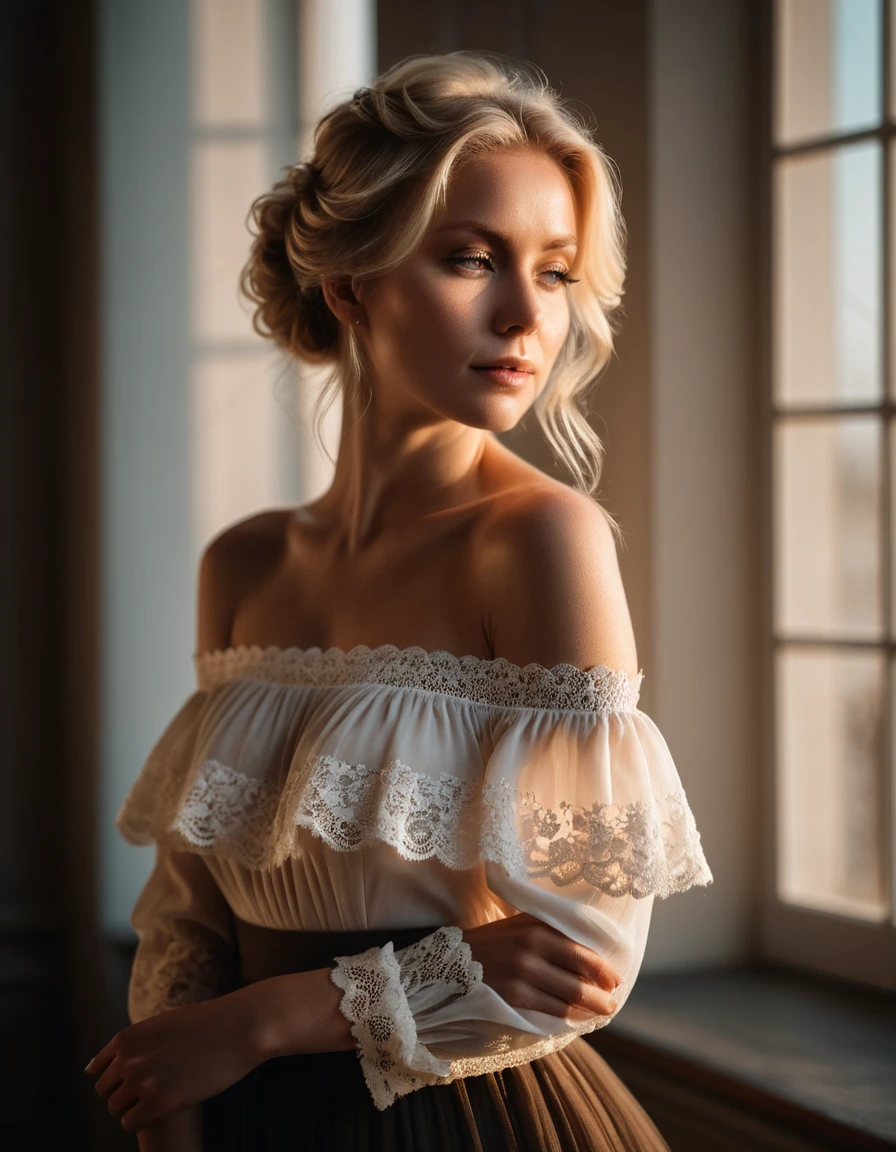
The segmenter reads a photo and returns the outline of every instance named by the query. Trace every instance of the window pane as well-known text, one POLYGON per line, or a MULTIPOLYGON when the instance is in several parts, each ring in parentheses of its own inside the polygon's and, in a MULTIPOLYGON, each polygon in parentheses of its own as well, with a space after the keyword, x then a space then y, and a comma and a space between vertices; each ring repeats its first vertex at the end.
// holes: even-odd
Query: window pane
POLYGON ((853 131, 877 125, 880 117, 881 63, 881 6, 879 0, 776 0, 776 84, 775 141, 782 145, 830 133, 853 131))
POLYGON ((193 335, 200 340, 260 339, 254 334, 251 324, 252 305, 239 294, 239 275, 248 256, 251 239, 246 223, 246 216, 253 199, 268 187, 265 145, 261 142, 215 142, 197 143, 194 149, 192 203, 193 281, 192 285, 193 335))
POLYGON ((880 516, 881 480, 879 421, 870 417, 782 419, 776 424, 774 442, 774 586, 775 627, 778 634, 835 637, 879 638, 881 629, 880 516))
POLYGON ((265 115, 264 0, 190 0, 194 120, 201 126, 261 126, 265 115))
POLYGON ((244 355, 199 355, 193 368, 192 401, 194 428, 194 514, 195 538, 198 548, 232 521, 294 497, 297 483, 284 475, 284 461, 289 462, 290 437, 293 459, 296 453, 295 428, 275 382, 282 374, 282 363, 277 354, 262 347, 244 355))
POLYGON ((889 117, 896 119, 896 2, 892 0, 886 0, 889 6, 890 28, 889 60, 890 82, 890 100, 889 117))
POLYGON ((882 391, 881 346, 881 155, 878 143, 851 145, 819 156, 787 158, 777 163, 775 175, 775 246, 773 339, 774 345, 774 394, 777 404, 874 402, 880 399, 882 391))
MULTIPOLYGON (((896 421, 891 420, 888 429, 890 451, 889 474, 890 500, 889 529, 888 537, 890 550, 890 579, 891 583, 890 598, 890 619, 891 639, 896 639, 896 421)), ((894 800, 896 800, 896 777, 894 777, 894 800)), ((896 835, 896 824, 894 824, 894 835, 896 835)))
POLYGON ((888 899, 882 846, 881 780, 882 714, 884 657, 879 653, 825 652, 786 649, 778 654, 776 670, 777 812, 778 894, 785 901, 875 920, 886 919, 888 899))
MULTIPOLYGON (((889 166, 890 183, 888 211, 890 224, 890 275, 889 286, 890 348, 891 357, 890 364, 889 392, 891 397, 896 398, 896 322, 894 322, 894 307, 893 302, 896 298, 896 236, 896 176, 896 143, 892 139, 887 146, 887 162, 889 166)), ((896 22, 896 9, 892 15, 896 22)), ((896 30, 893 37, 896 38, 896 30)))

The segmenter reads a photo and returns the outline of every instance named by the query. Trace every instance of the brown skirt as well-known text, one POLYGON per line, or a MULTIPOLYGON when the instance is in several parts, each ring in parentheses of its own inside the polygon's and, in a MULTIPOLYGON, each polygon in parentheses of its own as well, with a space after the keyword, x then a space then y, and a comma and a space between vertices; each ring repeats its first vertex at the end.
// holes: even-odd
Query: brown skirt
MULTIPOLYGON (((670 1152, 667 1144, 638 1102, 585 1038, 577 1038, 561 1049, 529 1063, 412 1091, 381 1112, 374 1106, 355 1051, 295 1055, 268 1060, 224 1092, 204 1103, 205 1152, 400 1152, 670 1152)), ((244 979, 322 967, 338 955, 350 955, 392 939, 397 949, 434 930, 312 933, 272 932, 238 924, 244 979)))

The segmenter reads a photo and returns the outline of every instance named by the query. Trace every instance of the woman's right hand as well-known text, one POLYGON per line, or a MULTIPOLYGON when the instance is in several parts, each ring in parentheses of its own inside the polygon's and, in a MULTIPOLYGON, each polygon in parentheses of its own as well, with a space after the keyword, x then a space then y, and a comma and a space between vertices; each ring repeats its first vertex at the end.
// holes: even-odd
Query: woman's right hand
POLYGON ((572 1021, 595 1015, 612 1015, 618 1007, 611 993, 621 982, 621 978, 600 954, 571 940, 558 930, 527 913, 519 913, 463 932, 462 938, 469 944, 473 959, 482 964, 483 981, 513 1007, 541 1012, 572 1021))

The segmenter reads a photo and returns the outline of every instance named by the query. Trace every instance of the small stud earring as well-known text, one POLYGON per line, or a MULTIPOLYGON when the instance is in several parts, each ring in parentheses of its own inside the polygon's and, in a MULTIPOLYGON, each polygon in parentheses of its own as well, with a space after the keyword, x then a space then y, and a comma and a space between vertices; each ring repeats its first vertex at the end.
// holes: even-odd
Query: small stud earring
POLYGON ((360 324, 360 320, 358 319, 357 318, 354 322, 355 325, 359 325, 360 324))

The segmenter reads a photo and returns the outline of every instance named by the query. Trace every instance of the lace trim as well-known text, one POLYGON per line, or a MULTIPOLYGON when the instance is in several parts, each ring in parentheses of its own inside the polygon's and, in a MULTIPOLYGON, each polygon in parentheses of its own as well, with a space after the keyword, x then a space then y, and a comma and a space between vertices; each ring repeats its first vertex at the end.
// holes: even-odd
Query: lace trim
POLYGON ((260 869, 281 863, 291 854, 286 846, 279 852, 274 849, 273 831, 280 800, 280 791, 266 782, 235 770, 215 759, 210 759, 200 765, 189 790, 168 828, 199 850, 231 855, 246 867, 260 869))
POLYGON ((239 646, 194 656, 198 687, 208 690, 233 679, 245 678, 286 685, 323 686, 359 684, 376 684, 447 695, 491 706, 594 711, 628 711, 636 708, 644 673, 631 678, 625 670, 613 670, 601 664, 585 671, 565 663, 549 668, 533 663, 521 667, 503 658, 486 659, 470 655, 457 656, 442 650, 427 652, 420 646, 402 648, 389 644, 371 648, 360 644, 349 649, 293 648, 239 646))
POLYGON ((487 812, 482 848, 483 857, 503 866, 510 876, 521 878, 547 878, 558 888, 582 881, 610 896, 631 895, 640 899, 652 894, 662 899, 693 886, 713 882, 702 848, 701 839, 682 787, 657 800, 618 805, 596 802, 589 808, 561 802, 556 810, 541 805, 532 791, 521 794, 507 780, 501 780, 485 789, 487 812))
POLYGON ((231 855, 249 868, 274 868, 298 853, 294 828, 303 827, 338 852, 354 851, 376 841, 388 844, 409 860, 436 858, 451 869, 469 869, 483 859, 498 864, 513 878, 547 878, 558 888, 582 881, 611 896, 664 897, 713 880, 683 788, 654 801, 640 801, 623 806, 595 803, 589 808, 562 803, 554 810, 541 804, 533 791, 521 794, 505 779, 482 787, 479 782, 442 773, 436 778, 417 772, 396 758, 386 762, 381 770, 327 756, 312 758, 302 793, 291 803, 284 803, 279 788, 211 760, 201 765, 184 800, 168 828, 199 850, 231 855))
POLYGON ((600 1016, 592 1020, 571 1025, 572 1031, 543 1038, 530 1045, 524 1047, 501 1051, 494 1054, 460 1058, 451 1060, 449 1073, 438 1083, 449 1083, 455 1079, 478 1075, 488 1072, 494 1072, 524 1064, 561 1049, 581 1036, 607 1026, 614 1017, 610 1016, 600 1016))
POLYGON ((426 776, 397 759, 387 760, 382 769, 346 762, 329 755, 312 760, 312 772, 295 818, 296 824, 306 828, 337 851, 352 851, 378 840, 395 847, 404 858, 420 861, 434 857, 455 870, 474 866, 479 855, 475 813, 481 806, 481 782, 468 780, 442 772, 438 777, 426 776))
POLYGON ((336 957, 330 978, 344 993, 340 1005, 356 1040, 364 1076, 376 1107, 382 1111, 402 1095, 428 1084, 449 1082, 450 1061, 436 1058, 418 1039, 413 1003, 426 989, 438 988, 440 1007, 465 995, 482 980, 482 965, 474 959, 459 927, 443 927, 419 941, 395 953, 391 941, 383 947, 373 947, 357 955, 336 957))
POLYGON ((220 943, 211 945, 200 926, 185 921, 181 926, 182 934, 169 939, 161 953, 141 942, 136 951, 129 981, 129 1014, 134 1022, 170 1009, 215 998, 236 987, 233 955, 231 951, 223 952, 220 943))

